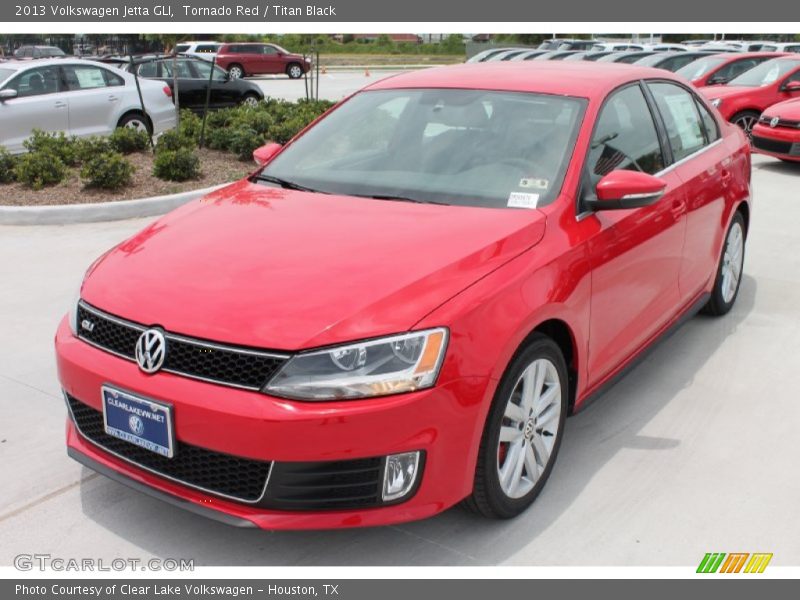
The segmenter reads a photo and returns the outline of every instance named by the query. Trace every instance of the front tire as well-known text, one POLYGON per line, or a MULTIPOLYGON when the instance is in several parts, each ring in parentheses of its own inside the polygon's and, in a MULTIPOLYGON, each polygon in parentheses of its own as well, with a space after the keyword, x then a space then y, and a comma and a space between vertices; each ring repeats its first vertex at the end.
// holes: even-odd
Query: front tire
POLYGON ((246 93, 240 102, 241 105, 253 108, 257 107, 260 101, 259 96, 253 93, 246 93))
POLYGON ((286 71, 289 78, 294 79, 298 79, 303 76, 303 70, 300 64, 296 63, 292 63, 287 66, 286 71))
POLYGON ((737 298, 741 282, 745 250, 745 241, 746 237, 744 219, 741 213, 737 211, 733 218, 726 235, 711 297, 703 309, 704 313, 716 316, 724 315, 730 311, 737 298))
POLYGON ((533 503, 550 475, 560 446, 568 407, 568 382, 567 368, 562 352, 552 339, 537 333, 511 363, 498 386, 486 423, 480 446, 472 495, 464 502, 468 508, 486 517, 507 519, 517 516, 533 503))

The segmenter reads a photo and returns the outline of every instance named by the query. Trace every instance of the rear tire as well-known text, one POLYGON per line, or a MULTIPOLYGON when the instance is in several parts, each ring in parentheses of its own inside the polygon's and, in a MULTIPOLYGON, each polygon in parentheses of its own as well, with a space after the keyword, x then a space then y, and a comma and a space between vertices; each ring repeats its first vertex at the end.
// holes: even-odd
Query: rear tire
POLYGON ((231 64, 228 69, 228 74, 230 79, 237 79, 245 77, 245 72, 242 66, 237 64, 231 64))
POLYGON ((757 122, 761 114, 755 111, 745 110, 736 114, 731 118, 730 122, 741 128, 750 140, 752 140, 752 128, 757 122))
POLYGON ((552 470, 561 443, 568 406, 569 387, 566 362, 557 344, 547 336, 536 333, 508 367, 497 389, 482 436, 475 473, 473 493, 464 503, 467 508, 486 517, 506 519, 519 515, 534 501, 544 486, 552 470))
POLYGON ((302 66, 298 63, 290 63, 286 69, 286 73, 290 79, 298 79, 302 77, 304 73, 302 66))
POLYGON ((729 312, 736 301, 741 283, 745 250, 746 233, 743 215, 737 211, 734 216, 726 234, 711 296, 707 304, 703 307, 702 312, 714 316, 721 316, 729 312))
POLYGON ((129 113, 120 120, 117 126, 119 128, 131 128, 140 131, 144 131, 150 135, 152 132, 152 127, 148 118, 139 113, 129 113))

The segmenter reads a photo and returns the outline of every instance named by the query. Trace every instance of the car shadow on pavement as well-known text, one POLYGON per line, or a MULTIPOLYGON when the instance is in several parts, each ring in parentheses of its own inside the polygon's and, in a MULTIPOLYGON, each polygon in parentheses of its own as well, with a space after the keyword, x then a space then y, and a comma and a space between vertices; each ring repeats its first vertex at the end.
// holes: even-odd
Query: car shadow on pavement
POLYGON ((767 162, 760 162, 753 165, 753 168, 762 170, 777 174, 783 174, 793 176, 800 174, 800 161, 796 162, 787 162, 777 159, 767 162))
MULTIPOLYGON (((533 506, 520 517, 507 521, 486 520, 457 507, 424 521, 378 528, 324 531, 276 532, 233 528, 176 508, 99 476, 80 486, 83 515, 119 539, 119 548, 138 547, 144 556, 194 559, 195 566, 382 565, 491 565, 506 562, 533 564, 555 564, 548 556, 548 544, 540 539, 557 520, 570 519, 570 510, 591 512, 601 519, 604 511, 626 511, 626 503, 641 502, 643 486, 657 496, 659 486, 667 486, 657 466, 665 461, 657 454, 673 452, 682 442, 678 439, 645 435, 641 431, 671 403, 687 401, 679 395, 691 386, 702 367, 745 320, 754 307, 757 287, 755 279, 745 274, 737 303, 731 313, 721 319, 698 315, 656 345, 634 369, 583 412, 569 419, 558 462, 547 485, 533 506), (607 464, 630 450, 650 452, 636 471, 606 476, 621 484, 585 499, 580 496, 607 464), (640 495, 627 498, 625 484, 634 480, 640 495)), ((575 535, 564 543, 578 548, 585 544, 580 528, 561 526, 575 535)), ((680 433, 703 435, 701 423, 682 423, 680 433)))

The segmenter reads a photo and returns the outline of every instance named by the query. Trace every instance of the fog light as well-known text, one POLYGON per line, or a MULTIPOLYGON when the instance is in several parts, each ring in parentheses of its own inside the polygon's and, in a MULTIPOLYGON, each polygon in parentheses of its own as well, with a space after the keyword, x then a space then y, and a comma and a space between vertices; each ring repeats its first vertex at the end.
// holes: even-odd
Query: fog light
POLYGON ((416 451, 387 456, 382 495, 383 501, 390 501, 399 499, 408 494, 413 487, 418 474, 420 452, 416 451))

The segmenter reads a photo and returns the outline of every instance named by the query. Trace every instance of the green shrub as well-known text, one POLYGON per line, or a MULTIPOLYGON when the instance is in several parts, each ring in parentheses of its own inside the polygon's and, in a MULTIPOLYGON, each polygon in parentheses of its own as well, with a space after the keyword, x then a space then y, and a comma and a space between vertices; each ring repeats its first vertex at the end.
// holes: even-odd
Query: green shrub
POLYGON ((157 152, 154 161, 153 174, 158 178, 170 181, 184 181, 196 178, 200 176, 199 159, 191 149, 183 147, 176 150, 164 150, 157 152))
POLYGON ((18 160, 14 170, 18 181, 36 190, 42 189, 45 185, 53 185, 63 181, 67 173, 67 168, 61 158, 51 151, 44 151, 40 150, 22 155, 18 160))
POLYGON ((73 138, 72 142, 74 147, 75 158, 79 164, 83 164, 95 157, 99 155, 113 150, 111 143, 108 137, 92 136, 88 137, 73 138))
POLYGON ((12 183, 15 179, 15 175, 14 170, 16 165, 17 159, 4 148, 0 147, 0 184, 12 183))
POLYGON ((191 139, 198 139, 202 126, 202 121, 200 117, 192 111, 187 109, 182 109, 180 112, 180 121, 179 132, 181 136, 191 139))
POLYGON ((23 142, 23 145, 29 153, 43 152, 54 155, 59 158, 62 163, 67 166, 73 166, 77 165, 78 161, 75 151, 74 139, 67 137, 64 132, 50 133, 37 129, 33 129, 32 135, 23 142))
POLYGON ((196 141, 191 137, 183 135, 178 130, 171 130, 165 132, 158 137, 156 145, 156 153, 164 151, 176 151, 183 148, 191 149, 196 147, 196 141))
POLYGON ((80 176, 85 186, 111 190, 119 189, 130 183, 134 170, 133 166, 120 152, 111 151, 97 155, 86 162, 81 170, 80 176))
POLYGON ((211 149, 227 151, 230 147, 234 136, 234 129, 224 127, 209 129, 205 135, 205 145, 211 149))
POLYGON ((109 141, 112 148, 119 153, 126 154, 143 151, 150 146, 150 137, 146 131, 138 130, 131 127, 121 127, 114 130, 109 137, 109 141))
POLYGON ((264 135, 257 132, 255 130, 243 127, 231 130, 231 134, 227 149, 236 154, 240 160, 251 161, 253 160, 252 154, 255 149, 265 144, 267 140, 264 135))

